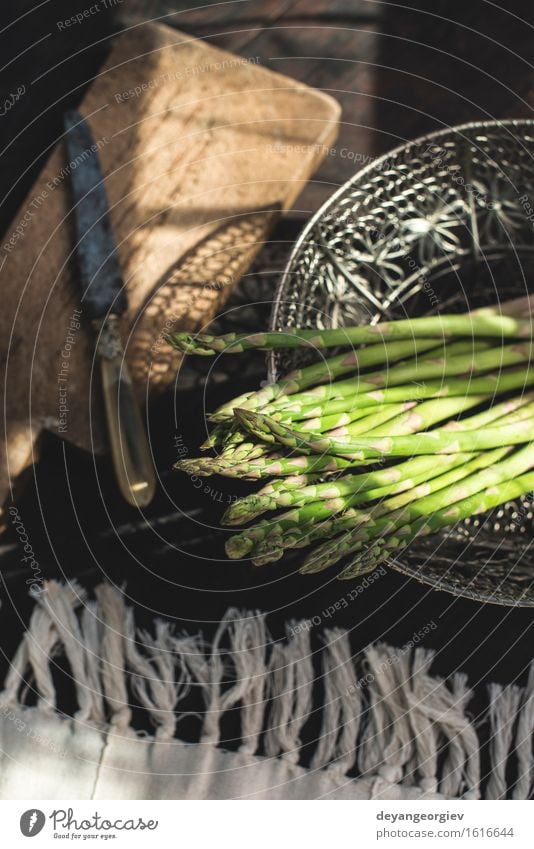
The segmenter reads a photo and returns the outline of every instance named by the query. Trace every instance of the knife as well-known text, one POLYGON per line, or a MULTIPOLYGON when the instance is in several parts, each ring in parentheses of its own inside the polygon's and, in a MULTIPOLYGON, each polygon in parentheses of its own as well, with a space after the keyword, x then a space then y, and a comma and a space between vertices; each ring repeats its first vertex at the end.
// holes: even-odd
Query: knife
POLYGON ((76 232, 76 248, 82 309, 90 321, 95 335, 95 352, 100 364, 102 386, 112 460, 119 487, 125 499, 133 506, 146 507, 152 499, 155 491, 155 473, 147 438, 124 354, 120 332, 120 318, 127 309, 127 299, 110 218, 107 198, 96 145, 88 125, 79 112, 69 111, 64 118, 65 138, 76 232))

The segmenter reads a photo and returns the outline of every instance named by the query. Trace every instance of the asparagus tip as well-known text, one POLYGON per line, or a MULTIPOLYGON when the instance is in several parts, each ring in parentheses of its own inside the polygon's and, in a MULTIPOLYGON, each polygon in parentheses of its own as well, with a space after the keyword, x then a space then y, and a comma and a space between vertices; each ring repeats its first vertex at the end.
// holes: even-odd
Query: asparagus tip
POLYGON ((168 342, 176 349, 185 354, 194 354, 206 356, 212 356, 214 352, 209 345, 209 341, 211 337, 199 335, 195 336, 186 332, 175 332, 169 334, 167 337, 168 342))
POLYGON ((240 536, 234 536, 227 540, 225 544, 225 550, 228 557, 233 560, 245 558, 249 554, 253 547, 253 541, 248 538, 240 536))

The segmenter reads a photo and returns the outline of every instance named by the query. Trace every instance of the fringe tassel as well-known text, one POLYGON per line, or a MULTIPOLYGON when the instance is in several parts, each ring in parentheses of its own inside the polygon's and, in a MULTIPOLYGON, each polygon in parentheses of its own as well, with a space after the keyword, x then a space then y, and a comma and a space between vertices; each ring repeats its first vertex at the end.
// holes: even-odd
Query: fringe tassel
POLYGON ((105 623, 103 630, 100 653, 101 663, 101 669, 102 691, 111 714, 110 723, 116 731, 126 732, 130 725, 131 715, 127 690, 125 670, 125 648, 126 636, 124 632, 127 625, 127 612, 121 592, 107 584, 101 584, 94 590, 100 606, 100 614, 105 623))
POLYGON ((407 701, 402 683, 408 681, 410 676, 408 653, 397 652, 394 648, 380 644, 367 648, 366 655, 369 671, 366 678, 370 700, 367 722, 360 749, 359 766, 364 775, 378 775, 390 783, 398 783, 403 779, 404 768, 411 758, 413 751, 413 736, 409 725, 407 701))
POLYGON ((87 654, 86 677, 92 696, 92 718, 95 723, 104 725, 106 719, 103 694, 101 690, 99 668, 98 662, 103 635, 103 624, 99 616, 99 609, 96 601, 85 602, 82 612, 80 624, 83 642, 86 647, 87 654))
POLYGON ((127 666, 131 673, 132 690, 141 704, 148 712, 157 728, 156 738, 160 740, 168 740, 174 737, 176 726, 175 706, 188 694, 190 687, 190 676, 182 660, 179 664, 179 674, 175 672, 176 663, 175 650, 177 646, 173 639, 169 623, 159 621, 155 623, 156 633, 155 637, 144 631, 139 631, 139 638, 148 657, 144 656, 136 646, 133 610, 127 610, 127 624, 128 638, 126 642, 126 654, 127 666))
POLYGON ((489 688, 490 708, 490 720, 491 732, 490 747, 492 770, 486 790, 486 799, 505 799, 507 792, 506 770, 513 739, 513 731, 523 694, 521 689, 515 686, 503 687, 493 683, 489 688))
POLYGON ((481 782, 479 735, 467 712, 472 694, 465 675, 456 674, 449 682, 431 675, 434 653, 424 649, 396 649, 383 644, 368 647, 362 656, 353 657, 347 633, 339 629, 325 630, 319 654, 323 673, 314 672, 308 623, 291 623, 285 641, 272 642, 263 615, 230 609, 220 624, 210 647, 197 635, 176 635, 170 624, 157 620, 151 632, 136 630, 133 610, 126 605, 123 592, 105 583, 95 589, 95 601, 88 601, 84 590, 75 582, 64 585, 51 581, 38 598, 27 631, 13 658, 0 699, 1 708, 24 706, 35 692, 38 711, 59 712, 52 668, 61 654, 68 662, 78 705, 75 718, 127 735, 137 733, 132 726, 133 704, 144 710, 155 727, 155 740, 168 741, 175 737, 177 722, 186 714, 178 709, 193 687, 200 687, 205 705, 200 743, 218 745, 221 739, 221 720, 228 710, 240 712, 241 753, 256 755, 262 739, 265 756, 301 762, 305 726, 313 712, 320 711, 321 731, 312 747, 311 770, 334 770, 344 776, 357 774, 375 779, 378 784, 416 785, 428 793, 440 792, 446 798, 529 798, 533 790, 534 664, 525 687, 490 685, 490 707, 480 735, 489 727, 491 773, 481 782), (323 695, 319 705, 313 686, 317 675, 322 673, 323 695))
POLYGON ((434 652, 417 647, 414 653, 411 677, 409 678, 406 696, 408 708, 408 717, 413 734, 414 752, 409 764, 410 773, 415 783, 427 792, 436 793, 438 789, 437 766, 440 734, 439 729, 432 716, 435 680, 428 674, 434 658, 434 652))
POLYGON ((534 761, 532 743, 532 738, 534 730, 534 664, 529 671, 529 675, 520 710, 517 726, 516 743, 515 748, 517 760, 518 772, 517 780, 511 797, 518 800, 530 798, 533 790, 534 766, 534 761))
POLYGON ((357 683, 348 634, 339 628, 325 631, 325 642, 323 656, 324 703, 321 732, 317 740, 315 752, 311 761, 311 769, 317 769, 326 767, 344 773, 349 772, 354 764, 356 756, 356 746, 361 720, 361 695, 357 683))
POLYGON ((312 708, 312 691, 314 679, 309 632, 301 628, 298 623, 290 623, 287 629, 287 644, 275 643, 272 650, 270 669, 271 677, 271 686, 270 690, 271 706, 267 729, 264 742, 266 754, 271 757, 281 755, 295 764, 299 759, 300 740, 299 735, 308 718, 312 708))
POLYGON ((265 622, 265 615, 258 613, 253 617, 244 620, 244 627, 241 635, 242 639, 240 659, 237 666, 244 670, 246 665, 244 661, 246 657, 249 665, 247 669, 247 677, 248 685, 241 699, 242 704, 241 717, 241 732, 242 744, 240 748, 240 752, 252 755, 257 751, 260 737, 264 724, 267 699, 267 687, 269 672, 269 664, 268 651, 271 640, 265 622))
POLYGON ((56 705, 56 693, 49 662, 53 655, 55 647, 60 644, 59 636, 56 629, 53 625, 47 611, 40 607, 35 607, 30 622, 30 629, 23 644, 27 660, 32 669, 35 682, 35 688, 39 694, 38 705, 41 710, 54 712, 56 705))

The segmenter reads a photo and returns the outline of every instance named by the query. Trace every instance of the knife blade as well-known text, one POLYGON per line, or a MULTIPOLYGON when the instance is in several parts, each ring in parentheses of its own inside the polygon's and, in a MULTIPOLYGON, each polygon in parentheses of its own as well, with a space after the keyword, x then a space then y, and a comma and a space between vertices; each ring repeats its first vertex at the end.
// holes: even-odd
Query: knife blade
POLYGON ((79 112, 69 111, 64 118, 65 138, 72 198, 80 297, 83 312, 90 320, 95 336, 95 352, 100 362, 101 379, 112 459, 119 487, 126 500, 135 507, 143 507, 149 504, 155 492, 155 473, 146 434, 134 393, 133 386, 124 354, 120 332, 120 316, 127 310, 127 299, 109 212, 108 202, 98 152, 88 124, 79 112))

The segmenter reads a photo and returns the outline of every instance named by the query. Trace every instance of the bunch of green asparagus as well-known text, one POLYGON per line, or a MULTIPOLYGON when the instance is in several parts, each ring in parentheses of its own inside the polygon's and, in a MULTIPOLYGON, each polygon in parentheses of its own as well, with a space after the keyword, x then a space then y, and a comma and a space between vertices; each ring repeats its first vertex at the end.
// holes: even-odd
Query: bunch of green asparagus
POLYGON ((210 355, 259 349, 310 346, 322 353, 318 362, 296 370, 276 382, 226 403, 210 416, 215 426, 202 449, 213 449, 213 454, 179 461, 175 467, 200 477, 215 474, 263 481, 262 489, 230 505, 222 520, 227 526, 243 526, 225 545, 231 559, 250 557, 257 566, 276 561, 289 549, 308 548, 300 572, 316 573, 344 559, 339 578, 354 578, 394 556, 416 539, 534 491, 534 400, 533 327, 530 309, 512 301, 509 308, 487 309, 461 315, 443 315, 339 329, 289 331, 215 337, 175 333, 169 341, 184 353, 210 355), (323 350, 347 346, 349 350, 327 357, 323 350))

